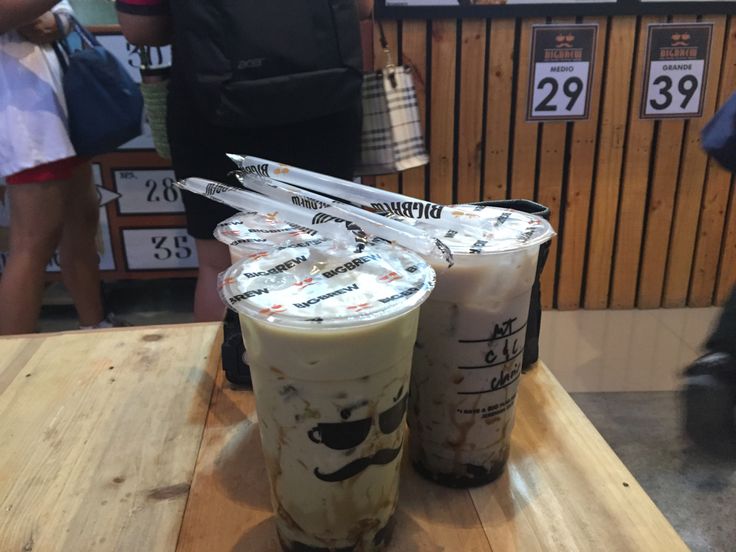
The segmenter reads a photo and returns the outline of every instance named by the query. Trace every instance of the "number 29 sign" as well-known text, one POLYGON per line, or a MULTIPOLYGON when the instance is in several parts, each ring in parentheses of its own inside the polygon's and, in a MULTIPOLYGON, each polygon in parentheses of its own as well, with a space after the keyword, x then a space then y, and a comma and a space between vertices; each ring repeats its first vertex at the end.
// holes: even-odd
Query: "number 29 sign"
POLYGON ((713 25, 709 23, 694 23, 692 24, 653 24, 649 26, 643 96, 641 108, 641 117, 653 119, 672 118, 689 118, 702 116, 703 104, 713 25))
POLYGON ((527 120, 531 121, 587 119, 589 110, 591 81, 593 73, 598 26, 594 24, 580 24, 576 25, 533 25, 532 52, 527 111, 527 120))

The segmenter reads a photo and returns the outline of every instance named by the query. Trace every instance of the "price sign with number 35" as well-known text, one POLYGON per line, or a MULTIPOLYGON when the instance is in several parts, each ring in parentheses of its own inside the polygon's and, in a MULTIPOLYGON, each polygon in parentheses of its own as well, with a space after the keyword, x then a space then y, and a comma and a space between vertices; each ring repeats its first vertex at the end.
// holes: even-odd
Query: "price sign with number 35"
POLYGON ((653 24, 649 26, 643 96, 641 110, 641 118, 689 118, 702 116, 703 104, 713 25, 709 23, 676 24, 653 24))
POLYGON ((594 24, 580 24, 578 25, 534 25, 533 30, 532 48, 527 113, 527 120, 531 121, 587 119, 589 110, 591 81, 593 70, 598 26, 594 24))

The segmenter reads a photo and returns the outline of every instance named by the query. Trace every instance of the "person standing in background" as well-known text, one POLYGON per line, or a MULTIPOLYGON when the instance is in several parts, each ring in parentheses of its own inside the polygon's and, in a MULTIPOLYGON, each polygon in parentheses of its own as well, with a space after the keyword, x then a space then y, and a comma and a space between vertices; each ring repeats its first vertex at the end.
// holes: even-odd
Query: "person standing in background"
MULTIPOLYGON (((223 125, 215 123, 197 107, 200 99, 193 85, 191 56, 178 55, 186 50, 185 39, 191 38, 186 33, 207 32, 187 18, 196 8, 186 2, 168 2, 164 0, 117 0, 116 4, 123 33, 131 44, 139 46, 159 46, 173 42, 173 59, 168 101, 168 133, 174 171, 178 179, 196 176, 224 182, 235 182, 229 175, 235 167, 226 157, 226 153, 243 153, 262 157, 351 180, 359 156, 362 119, 360 88, 359 84, 344 106, 315 118, 291 121, 281 121, 277 124, 256 126, 223 125)), ((199 321, 221 321, 225 310, 217 291, 217 275, 231 264, 227 247, 215 240, 212 235, 216 225, 235 213, 230 208, 185 192, 184 196, 188 232, 196 241, 199 264, 198 280, 195 295, 195 319, 199 321)), ((366 20, 372 13, 372 0, 354 0, 356 5, 342 2, 340 7, 355 9, 354 32, 356 40, 360 34, 359 17, 366 20)), ((221 28, 219 34, 230 38, 234 30, 221 28)), ((245 60, 255 66, 264 58, 245 60)), ((207 23, 214 25, 218 21, 213 15, 207 23)), ((244 11, 248 3, 242 3, 244 11)))
POLYGON ((69 33, 68 17, 73 13, 69 3, 44 0, 0 0, 0 176, 5 177, 8 188, 6 196, 10 203, 10 244, 9 257, 0 281, 0 335, 30 333, 35 331, 42 300, 46 266, 58 246, 63 280, 74 301, 82 328, 110 327, 114 324, 105 318, 102 301, 96 239, 99 211, 97 195, 92 182, 89 162, 77 156, 68 137, 65 100, 62 89, 62 69, 51 44, 69 33))

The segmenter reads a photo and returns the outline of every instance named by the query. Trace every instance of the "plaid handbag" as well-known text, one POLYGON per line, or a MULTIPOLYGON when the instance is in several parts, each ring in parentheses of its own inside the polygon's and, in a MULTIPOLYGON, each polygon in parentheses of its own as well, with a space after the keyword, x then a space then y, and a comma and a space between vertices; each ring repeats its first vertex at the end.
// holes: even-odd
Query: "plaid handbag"
POLYGON ((388 60, 387 66, 382 70, 365 75, 362 89, 363 123, 361 145, 361 158, 354 174, 358 175, 372 175, 394 173, 427 164, 429 160, 422 134, 417 100, 410 66, 393 66, 382 28, 379 23, 382 45, 388 60))

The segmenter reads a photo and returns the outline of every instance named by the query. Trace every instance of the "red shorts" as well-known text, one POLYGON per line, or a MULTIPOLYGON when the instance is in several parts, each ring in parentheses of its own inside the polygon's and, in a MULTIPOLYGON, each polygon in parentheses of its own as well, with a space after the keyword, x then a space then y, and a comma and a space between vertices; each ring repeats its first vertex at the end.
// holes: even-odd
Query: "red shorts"
POLYGON ((86 161, 80 157, 70 157, 28 169, 6 177, 6 183, 9 185, 14 185, 38 183, 71 179, 76 168, 86 161))

